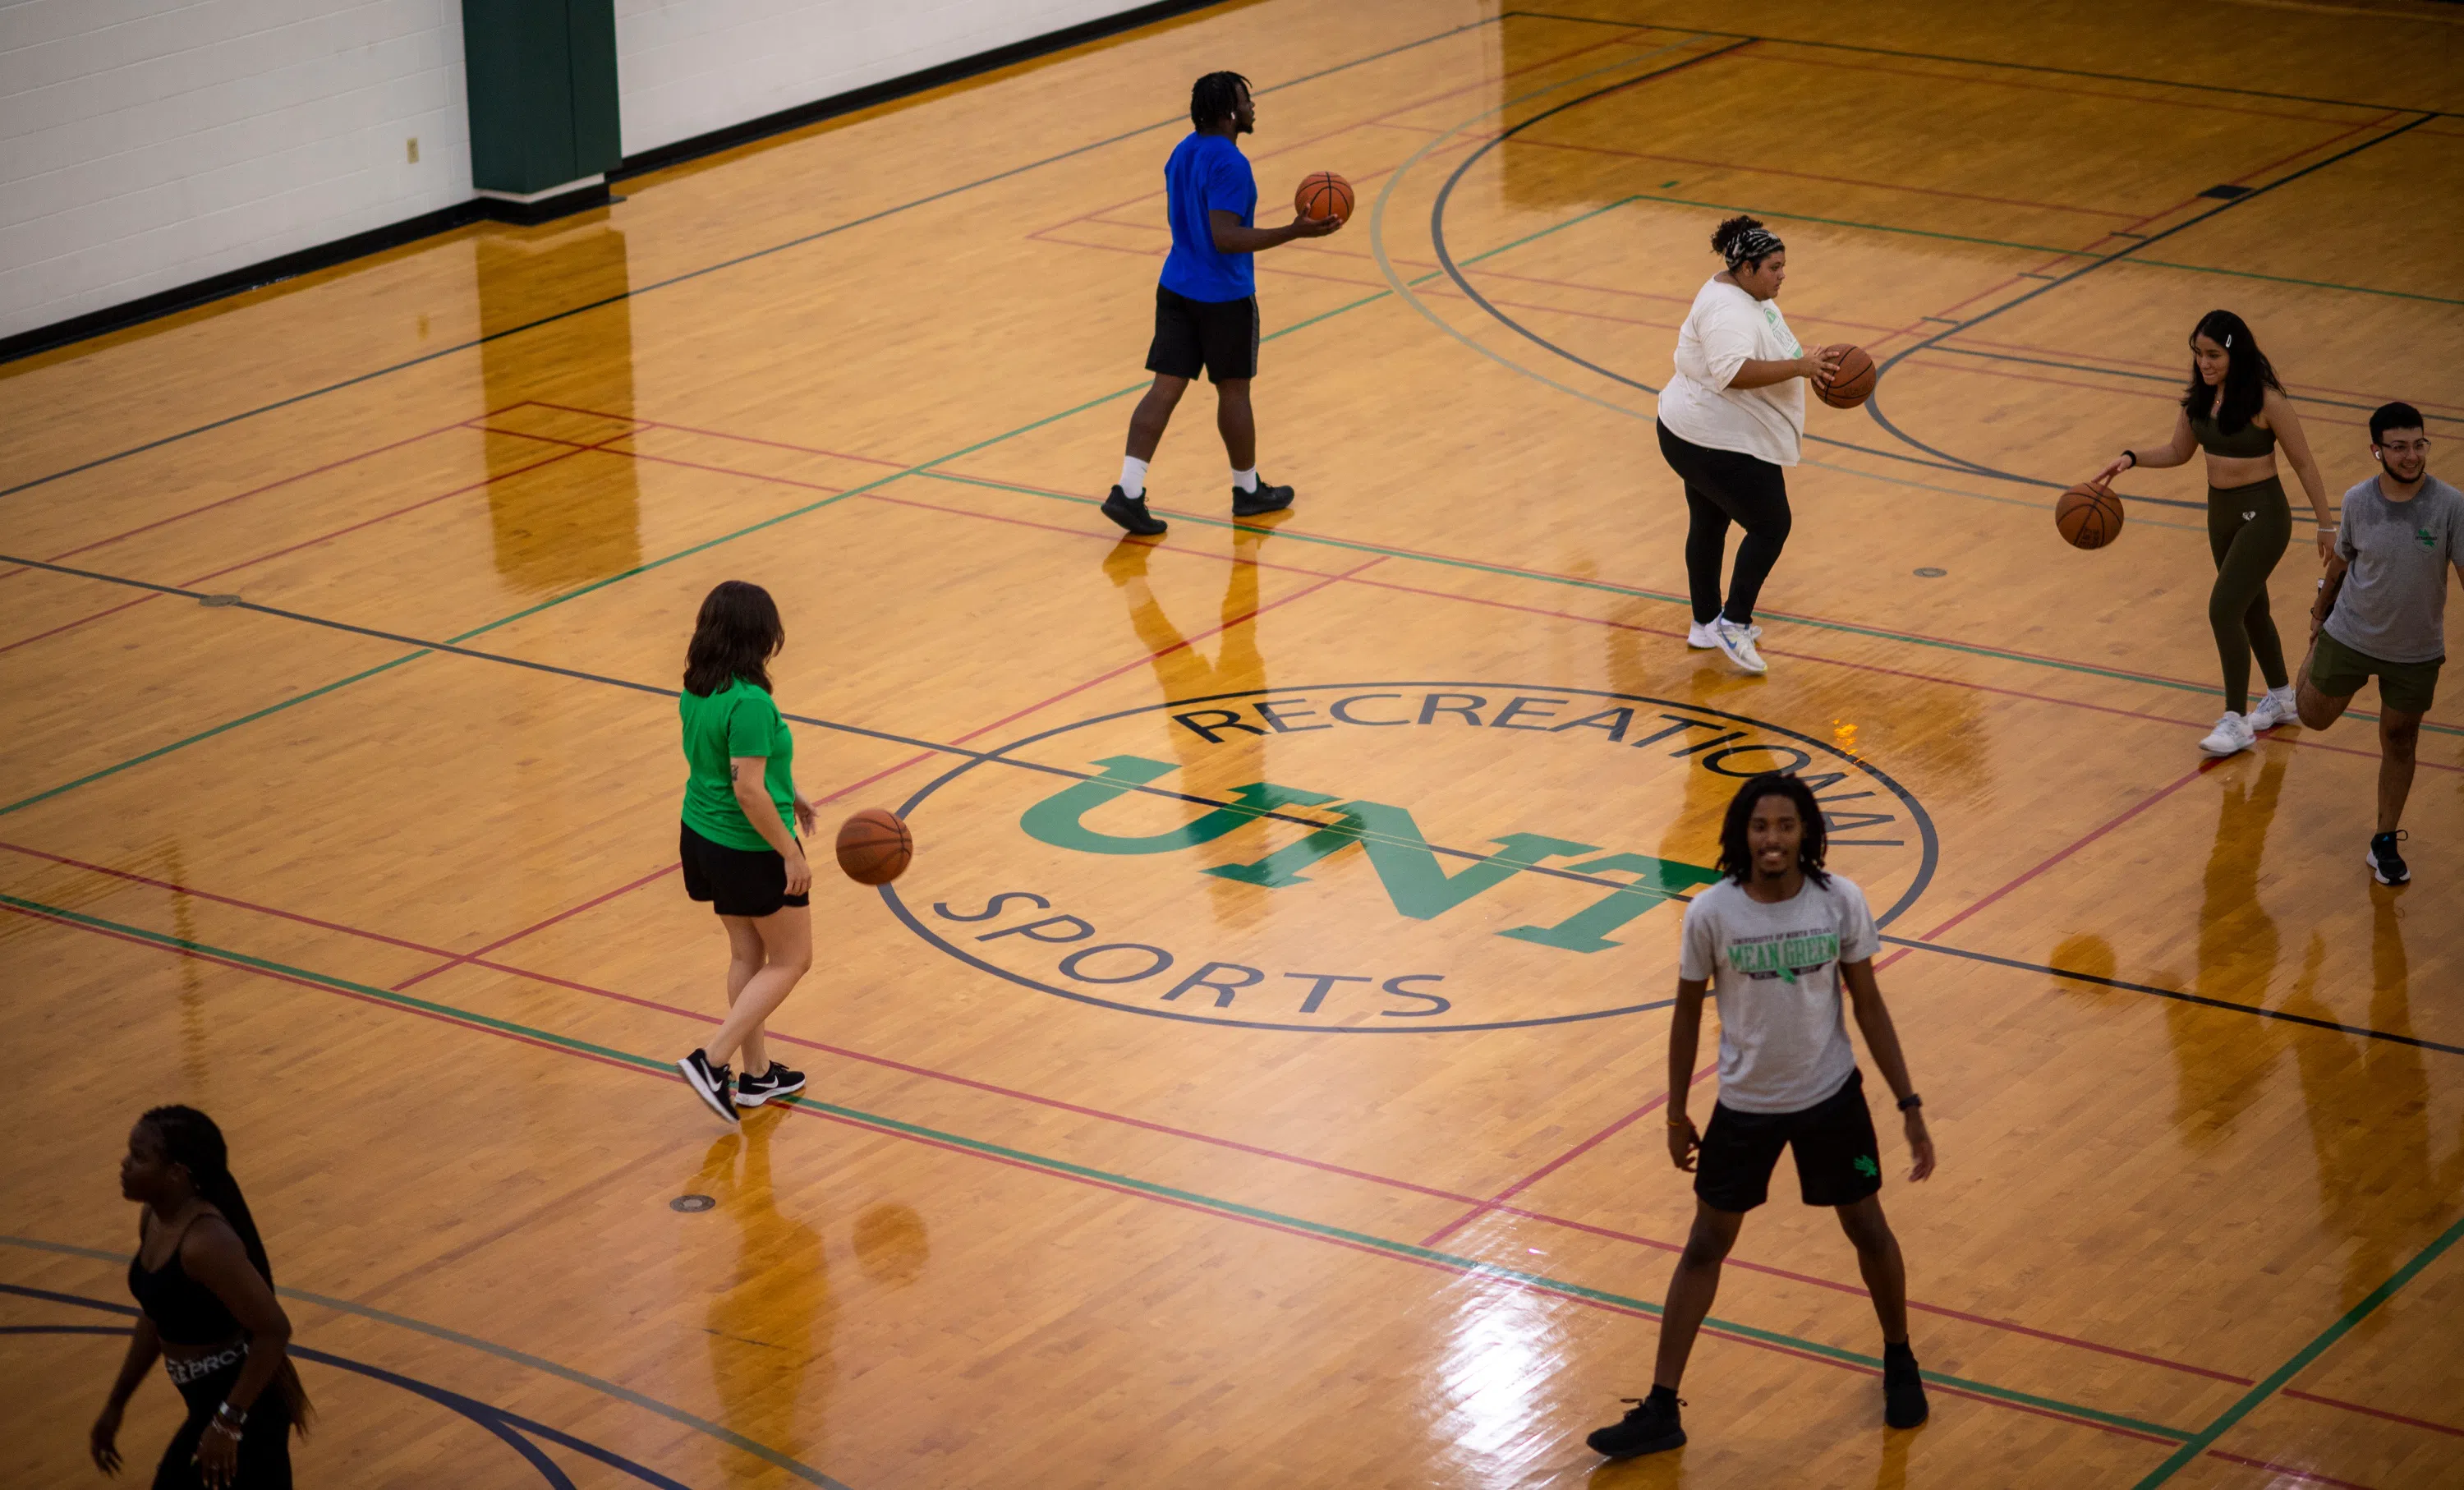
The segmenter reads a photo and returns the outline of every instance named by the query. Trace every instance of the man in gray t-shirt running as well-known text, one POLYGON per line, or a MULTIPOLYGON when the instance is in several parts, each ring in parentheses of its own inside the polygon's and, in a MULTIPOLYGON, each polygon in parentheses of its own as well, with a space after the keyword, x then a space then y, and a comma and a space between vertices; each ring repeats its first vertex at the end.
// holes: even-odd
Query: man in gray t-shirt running
POLYGON ((2433 702, 2437 676, 2445 656, 2444 610, 2448 571, 2464 580, 2464 493, 2426 472, 2427 440, 2422 415, 2408 404, 2392 403, 2374 410, 2368 427, 2381 473, 2343 493, 2336 550, 2313 608, 2313 646, 2299 678, 2298 710, 2301 725, 2321 730, 2339 718, 2365 681, 2378 677, 2382 708, 2378 724, 2382 747, 2376 829, 2365 857, 2378 883, 2400 886, 2410 877, 2398 846, 2405 836, 2398 824, 2411 785, 2420 724, 2433 702))

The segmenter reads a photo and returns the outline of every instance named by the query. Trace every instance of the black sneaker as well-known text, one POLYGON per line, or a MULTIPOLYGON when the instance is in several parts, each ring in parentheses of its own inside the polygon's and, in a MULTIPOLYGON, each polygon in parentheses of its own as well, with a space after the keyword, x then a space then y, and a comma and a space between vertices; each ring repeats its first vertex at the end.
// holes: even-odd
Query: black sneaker
POLYGON ((2370 842, 2366 860, 2378 884, 2393 886, 2409 883, 2409 869, 2397 847, 2399 842, 2409 837, 2407 831, 2399 829, 2375 835, 2370 842))
POLYGON ((1167 531, 1168 523, 1150 515, 1144 496, 1134 499, 1127 496, 1119 486, 1114 485, 1100 509, 1104 515, 1130 534, 1142 537, 1155 537, 1167 531))
POLYGON ((698 1048, 675 1063, 695 1094, 724 1121, 733 1124, 737 1121, 730 1096, 730 1068, 724 1065, 713 1066, 703 1050, 698 1048))
POLYGON ((1912 1357, 1902 1361, 1884 1360, 1885 1424, 1894 1429, 1914 1428, 1928 1419, 1929 1409, 1919 1368, 1912 1357))
POLYGON ((1687 1442, 1679 1413, 1683 1404, 1672 1395, 1621 1400, 1636 1404, 1618 1423, 1597 1429, 1587 1436, 1586 1443, 1593 1451, 1611 1458, 1624 1458, 1675 1449, 1687 1442))
POLYGON ((738 1107, 758 1107, 771 1101, 786 1098, 802 1090, 805 1083, 804 1074, 788 1068, 774 1060, 761 1075, 748 1075, 736 1082, 734 1103, 738 1107))
POLYGON ((1236 517, 1257 516, 1286 510, 1291 506, 1296 494, 1291 486, 1275 486, 1268 483, 1261 476, 1254 491, 1244 491, 1236 486, 1233 490, 1232 512, 1236 517))

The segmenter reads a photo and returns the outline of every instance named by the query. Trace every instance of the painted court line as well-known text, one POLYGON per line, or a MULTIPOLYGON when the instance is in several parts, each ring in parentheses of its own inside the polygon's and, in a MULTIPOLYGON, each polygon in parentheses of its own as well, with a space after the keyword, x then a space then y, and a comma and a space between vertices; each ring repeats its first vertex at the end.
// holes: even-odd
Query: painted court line
MULTIPOLYGON (((797 1109, 856 1126, 1289 1233, 1430 1266, 1464 1277, 1553 1295, 1578 1304, 1656 1319, 1658 1305, 1603 1290, 1158 1184, 802 1096, 792 1104, 797 1109)), ((437 1020, 677 1082, 669 1063, 405 995, 2 893, 0 905, 18 914, 219 964, 369 1003, 392 1006, 437 1020)), ((2165 1443, 2180 1442, 2188 1434, 2161 1424, 1929 1369, 1925 1379, 1947 1391, 2165 1443)), ((1711 1320, 1705 1329, 1731 1340, 1871 1374, 1880 1374, 1881 1358, 1733 1322, 1711 1320)))
MULTIPOLYGON (((1102 1109, 774 1030, 770 1038, 854 1062, 1108 1122, 1465 1205, 1469 1211, 1419 1243, 1428 1247, 1483 1215, 1496 1213, 1662 1251, 1682 1251, 1681 1244, 1503 1203, 1664 1102, 1664 1094, 1487 1200, 1281 1150, 1102 1109)), ((395 992, 452 966, 466 965, 713 1025, 720 1017, 488 959, 484 953, 531 933, 532 928, 467 955, 252 902, 21 845, 0 842, 1 849, 141 885, 451 959, 445 964, 394 986, 395 992)), ((2245 1377, 1910 1298, 1910 1309, 2240 1386, 2253 1384, 2245 1377)), ((1863 1288, 1732 1256, 1731 1266, 1839 1292, 1867 1296, 1863 1288)), ((2291 1392, 2320 1403, 2463 1435, 2464 1432, 2337 1399, 2291 1392)), ((639 886, 639 881, 583 903, 542 926, 593 907, 639 886)), ((1714 1062, 1694 1076, 1698 1084, 1717 1069, 1714 1062)))

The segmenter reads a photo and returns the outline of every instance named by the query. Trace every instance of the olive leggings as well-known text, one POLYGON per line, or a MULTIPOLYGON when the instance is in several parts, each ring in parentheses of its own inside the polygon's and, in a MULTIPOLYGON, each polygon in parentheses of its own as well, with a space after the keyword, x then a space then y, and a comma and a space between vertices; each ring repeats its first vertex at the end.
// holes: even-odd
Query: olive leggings
POLYGON ((2284 687, 2289 679, 2280 640, 2269 611, 2267 581, 2290 542, 2291 519, 2288 500, 2279 478, 2271 477, 2259 482, 2227 489, 2209 488, 2208 532, 2218 575, 2210 599, 2209 617, 2217 646, 2229 711, 2246 715, 2249 711, 2249 671, 2254 652, 2270 689, 2284 687))

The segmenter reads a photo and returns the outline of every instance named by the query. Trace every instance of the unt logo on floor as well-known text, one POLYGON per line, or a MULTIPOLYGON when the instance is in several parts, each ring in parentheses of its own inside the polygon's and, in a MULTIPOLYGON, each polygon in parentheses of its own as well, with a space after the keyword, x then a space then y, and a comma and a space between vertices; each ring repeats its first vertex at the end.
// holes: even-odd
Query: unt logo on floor
MULTIPOLYGON (((941 951, 1002 980, 1085 1004, 1214 1024, 1345 1033, 1459 1031, 1605 1018, 1660 1006, 1672 993, 1681 899, 1715 879, 1719 817, 1740 779, 1771 769, 1802 775, 1827 811, 1835 866, 1859 880, 1885 924, 1920 892, 1935 859, 1935 831, 1917 800, 1860 756, 1853 722, 1821 720, 1830 737, 1678 701, 1585 690, 1472 683, 1385 683, 1252 690, 1121 712, 1036 734, 948 772, 904 807, 928 851, 885 897, 912 929, 941 951)), ((1002 997, 988 985, 960 995, 970 1000, 1002 997)))

